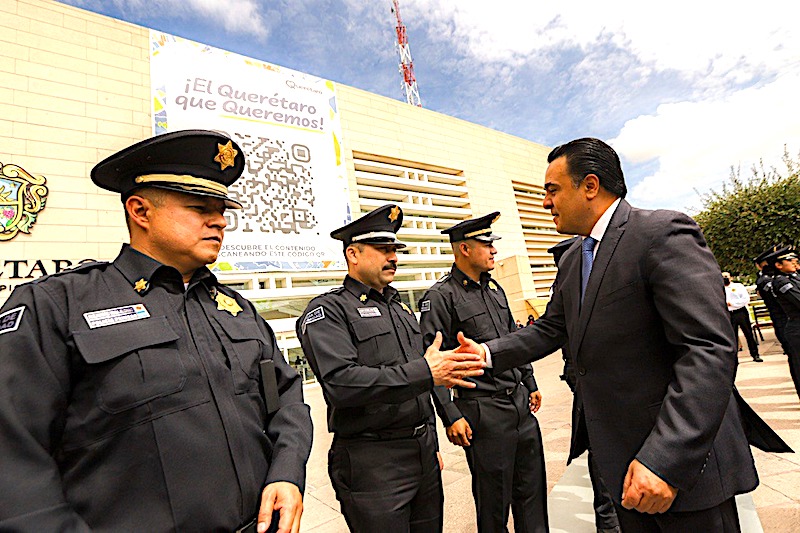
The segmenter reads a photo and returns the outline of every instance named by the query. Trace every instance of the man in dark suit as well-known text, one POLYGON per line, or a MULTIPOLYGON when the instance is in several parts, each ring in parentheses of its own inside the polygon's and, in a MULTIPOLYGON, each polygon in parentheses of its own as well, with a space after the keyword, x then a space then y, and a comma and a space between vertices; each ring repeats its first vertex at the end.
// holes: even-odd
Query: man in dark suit
MULTIPOLYGON (((593 492, 593 504, 597 533, 619 533, 620 529, 613 501, 598 472, 591 449, 588 452, 588 469, 593 492)), ((576 383, 576 373, 568 343, 561 347, 562 357, 564 361, 564 367, 561 379, 565 381, 574 394, 576 383)), ((562 256, 581 237, 571 237, 546 250, 553 255, 556 267, 558 267, 562 256)), ((556 291, 557 285, 555 282, 551 288, 551 294, 556 291)))
POLYGON ((754 489, 758 482, 752 455, 744 432, 733 387, 737 361, 737 346, 726 307, 720 270, 697 224, 686 215, 671 211, 650 211, 633 208, 624 199, 626 188, 618 155, 599 139, 579 139, 556 148, 549 154, 543 206, 552 212, 558 232, 584 236, 567 251, 561 260, 555 292, 545 315, 529 327, 479 345, 462 337, 462 350, 483 353, 496 372, 544 357, 568 342, 577 372, 570 460, 591 447, 598 468, 612 496, 622 531, 740 531, 734 496, 754 489))

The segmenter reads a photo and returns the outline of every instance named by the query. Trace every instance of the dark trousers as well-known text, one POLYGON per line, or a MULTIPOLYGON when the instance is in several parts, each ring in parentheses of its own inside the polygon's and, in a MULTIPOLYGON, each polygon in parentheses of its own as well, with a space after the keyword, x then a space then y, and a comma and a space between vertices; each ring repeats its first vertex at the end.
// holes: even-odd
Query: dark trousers
POLYGON ((515 533, 545 532, 549 530, 546 500, 547 487, 541 434, 538 422, 529 412, 527 390, 519 386, 514 395, 496 399, 491 398, 455 399, 456 404, 472 428, 473 436, 470 446, 465 448, 466 456, 472 476, 472 488, 476 509, 479 533, 506 532, 510 507, 514 520, 515 533))
POLYGON ((329 475, 343 514, 350 530, 355 533, 440 533, 443 528, 443 491, 440 472, 436 455, 435 434, 428 430, 424 435, 414 438, 384 440, 342 439, 335 437, 329 453, 329 475))
POLYGON ((783 332, 785 339, 787 340, 788 348, 787 354, 790 372, 798 397, 800 397, 800 319, 790 318, 787 322, 783 332))
POLYGON ((733 325, 735 335, 738 340, 738 329, 741 329, 746 339, 750 356, 755 359, 755 358, 759 357, 758 348, 752 329, 748 311, 746 305, 745 307, 729 312, 732 325, 733 325))
POLYGON ((588 467, 594 495, 593 502, 596 526, 599 529, 613 529, 619 526, 612 498, 605 486, 593 457, 591 450, 588 450, 588 467))
POLYGON ((703 532, 726 533, 737 533, 741 532, 736 506, 735 499, 732 497, 721 504, 715 507, 698 511, 680 512, 669 512, 658 514, 648 514, 626 509, 615 503, 618 519, 623 533, 698 533, 703 532))
POLYGON ((791 351, 791 349, 788 341, 786 338, 785 329, 788 322, 788 317, 784 315, 777 318, 779 319, 772 318, 774 332, 776 337, 778 340, 784 353, 788 355, 791 351))

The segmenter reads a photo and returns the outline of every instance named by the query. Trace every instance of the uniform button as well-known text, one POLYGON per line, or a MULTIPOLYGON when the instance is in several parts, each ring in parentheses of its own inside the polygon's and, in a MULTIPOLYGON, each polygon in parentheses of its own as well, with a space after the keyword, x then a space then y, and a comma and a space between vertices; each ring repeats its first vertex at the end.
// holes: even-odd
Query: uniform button
POLYGON ((583 376, 584 375, 586 374, 586 369, 582 367, 580 367, 578 371, 579 375, 583 376))

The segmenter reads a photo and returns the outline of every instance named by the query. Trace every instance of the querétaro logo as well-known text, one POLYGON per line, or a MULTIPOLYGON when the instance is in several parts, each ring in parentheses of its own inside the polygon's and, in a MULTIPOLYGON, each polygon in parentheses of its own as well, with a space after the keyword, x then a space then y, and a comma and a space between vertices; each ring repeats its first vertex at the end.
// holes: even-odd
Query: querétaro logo
POLYGON ((48 190, 45 185, 46 179, 42 176, 33 176, 17 165, 4 165, 0 162, 0 241, 6 241, 12 239, 20 232, 30 234, 37 215, 45 206, 45 202, 48 190))

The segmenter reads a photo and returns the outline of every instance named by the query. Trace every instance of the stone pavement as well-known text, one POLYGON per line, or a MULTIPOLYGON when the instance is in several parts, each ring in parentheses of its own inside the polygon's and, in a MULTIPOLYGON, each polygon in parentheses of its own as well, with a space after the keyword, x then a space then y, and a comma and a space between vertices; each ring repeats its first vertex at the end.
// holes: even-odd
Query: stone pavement
MULTIPOLYGON (((547 470, 551 532, 594 533, 590 486, 584 456, 566 467, 569 444, 572 395, 565 383, 559 380, 562 367, 560 355, 555 353, 534 364, 536 378, 543 395, 543 406, 537 415, 543 435, 547 470)), ((792 384, 786 360, 771 330, 764 330, 765 340, 760 346, 765 363, 754 363, 745 350, 739 353, 740 363, 736 381, 738 389, 751 405, 784 439, 794 450, 800 450, 800 402, 792 384)), ((800 454, 771 454, 753 449, 761 483, 753 493, 737 498, 744 533, 787 533, 800 531, 800 454)), ((311 533, 337 533, 348 532, 327 474, 327 452, 332 438, 326 429, 326 410, 319 385, 310 385, 305 388, 306 401, 310 404, 314 426, 314 442, 308 466, 307 486, 301 531, 311 533)), ((445 463, 443 478, 445 497, 444 532, 449 533, 475 533, 475 515, 470 486, 470 474, 461 449, 449 443, 439 423, 439 440, 445 463)))

